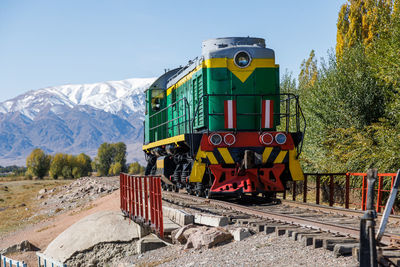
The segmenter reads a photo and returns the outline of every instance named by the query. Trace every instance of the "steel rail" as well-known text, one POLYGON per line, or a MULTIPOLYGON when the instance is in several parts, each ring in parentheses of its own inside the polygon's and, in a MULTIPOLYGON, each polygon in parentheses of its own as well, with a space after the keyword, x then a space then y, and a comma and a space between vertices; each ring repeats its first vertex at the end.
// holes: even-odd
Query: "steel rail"
MULTIPOLYGON (((358 239, 360 235, 359 229, 347 226, 324 222, 319 221, 287 214, 281 214, 276 212, 266 211, 262 211, 252 208, 233 203, 212 199, 206 199, 199 197, 164 191, 163 194, 169 195, 180 198, 189 200, 200 201, 204 202, 227 209, 266 219, 277 221, 290 224, 314 229, 328 232, 341 234, 347 236, 358 239)), ((400 241, 400 235, 384 234, 382 238, 381 243, 388 245, 394 242, 397 243, 400 241)))
MULTIPOLYGON (((358 210, 344 209, 346 208, 340 207, 333 207, 324 205, 320 205, 312 203, 306 203, 289 200, 280 199, 282 203, 286 205, 295 207, 308 208, 313 210, 325 212, 335 214, 351 216, 356 217, 361 217, 364 215, 364 211, 358 210)), ((398 215, 391 215, 390 218, 390 222, 400 223, 400 216, 398 215)), ((379 220, 381 220, 383 214, 379 213, 377 215, 379 220)))

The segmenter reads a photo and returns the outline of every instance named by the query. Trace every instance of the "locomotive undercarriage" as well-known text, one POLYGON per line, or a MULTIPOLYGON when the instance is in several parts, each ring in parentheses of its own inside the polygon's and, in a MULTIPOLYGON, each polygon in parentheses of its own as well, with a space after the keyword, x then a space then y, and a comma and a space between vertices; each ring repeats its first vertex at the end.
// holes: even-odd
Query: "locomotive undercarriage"
POLYGON ((177 191, 184 189, 190 194, 207 197, 242 197, 247 194, 255 196, 261 194, 268 198, 272 196, 277 192, 281 192, 285 190, 287 181, 291 179, 288 162, 283 162, 278 164, 268 163, 262 163, 262 154, 249 149, 245 149, 242 154, 241 159, 232 164, 212 164, 206 159, 200 159, 205 165, 205 169, 201 182, 191 182, 190 177, 196 157, 193 159, 190 155, 190 150, 189 146, 180 144, 180 146, 172 145, 168 145, 163 148, 156 148, 147 154, 148 165, 146 169, 146 175, 162 175, 162 186, 164 190, 177 191))

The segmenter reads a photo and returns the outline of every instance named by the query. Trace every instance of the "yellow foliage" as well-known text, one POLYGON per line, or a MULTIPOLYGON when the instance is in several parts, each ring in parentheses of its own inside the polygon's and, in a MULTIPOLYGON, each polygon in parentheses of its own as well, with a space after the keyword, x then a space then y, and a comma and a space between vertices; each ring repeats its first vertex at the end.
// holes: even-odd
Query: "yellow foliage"
POLYGON ((389 31, 388 27, 392 14, 396 12, 393 10, 398 10, 399 0, 395 0, 393 4, 393 0, 348 0, 348 3, 343 4, 338 15, 337 30, 336 54, 339 59, 342 56, 344 49, 351 47, 358 43, 362 43, 368 49, 373 43, 375 39, 389 31))
POLYGON ((303 89, 308 88, 314 86, 315 82, 317 81, 318 75, 318 71, 317 62, 315 58, 315 51, 311 50, 310 54, 308 59, 303 61, 301 65, 301 70, 299 76, 299 87, 303 89))

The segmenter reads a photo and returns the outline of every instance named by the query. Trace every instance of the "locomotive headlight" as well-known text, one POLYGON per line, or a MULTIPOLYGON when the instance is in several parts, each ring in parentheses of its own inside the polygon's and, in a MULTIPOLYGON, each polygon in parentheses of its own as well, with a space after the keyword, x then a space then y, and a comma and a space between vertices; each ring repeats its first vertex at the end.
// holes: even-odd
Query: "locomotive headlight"
POLYGON ((287 138, 285 134, 282 133, 278 133, 275 137, 276 142, 281 145, 285 143, 286 143, 287 138))
POLYGON ((234 135, 230 133, 229 133, 225 135, 224 138, 224 143, 229 146, 233 145, 236 141, 236 139, 235 135, 234 135))
POLYGON ((260 135, 259 140, 262 144, 267 145, 271 145, 274 140, 274 136, 273 138, 272 134, 268 133, 263 133, 265 134, 260 135))
POLYGON ((246 52, 244 51, 240 51, 236 53, 234 57, 234 62, 236 65, 237 66, 241 68, 244 68, 249 66, 251 62, 251 58, 249 54, 246 52))
POLYGON ((211 144, 215 146, 220 145, 223 139, 221 135, 216 133, 215 133, 211 135, 210 135, 208 139, 210 144, 211 144))

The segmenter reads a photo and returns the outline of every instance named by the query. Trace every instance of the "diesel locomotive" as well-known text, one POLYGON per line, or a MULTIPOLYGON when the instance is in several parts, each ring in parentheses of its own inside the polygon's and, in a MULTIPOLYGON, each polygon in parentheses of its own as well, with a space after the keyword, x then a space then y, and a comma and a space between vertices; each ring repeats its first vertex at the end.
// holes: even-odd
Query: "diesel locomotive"
POLYGON ((192 60, 185 66, 167 71, 161 76, 145 91, 146 103, 143 150, 147 160, 146 175, 162 175, 162 188, 172 190, 186 189, 188 193, 206 197, 221 196, 242 196, 246 194, 269 196, 274 193, 284 191, 288 181, 303 180, 303 174, 298 158, 301 151, 305 127, 305 121, 296 95, 280 92, 279 67, 275 62, 275 55, 273 50, 266 47, 264 39, 247 37, 214 38, 202 42, 202 56, 192 60))

